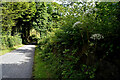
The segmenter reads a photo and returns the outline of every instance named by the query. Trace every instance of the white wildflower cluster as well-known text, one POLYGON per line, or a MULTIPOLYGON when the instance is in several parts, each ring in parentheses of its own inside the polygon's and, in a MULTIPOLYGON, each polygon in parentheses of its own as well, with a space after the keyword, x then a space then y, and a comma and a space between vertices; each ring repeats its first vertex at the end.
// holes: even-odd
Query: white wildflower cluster
POLYGON ((100 34, 94 34, 89 38, 96 40, 104 39, 104 37, 100 34))
POLYGON ((73 29, 76 25, 81 24, 83 24, 79 21, 78 20, 75 24, 74 22, 73 29))

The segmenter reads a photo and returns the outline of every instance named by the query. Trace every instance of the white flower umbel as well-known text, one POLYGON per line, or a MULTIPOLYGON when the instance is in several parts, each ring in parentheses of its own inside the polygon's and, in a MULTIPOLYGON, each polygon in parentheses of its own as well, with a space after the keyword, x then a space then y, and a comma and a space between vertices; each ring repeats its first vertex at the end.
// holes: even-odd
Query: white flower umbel
POLYGON ((104 37, 100 34, 94 34, 89 38, 96 40, 104 39, 104 37))
POLYGON ((75 24, 74 22, 73 29, 76 25, 81 24, 83 24, 79 21, 78 20, 75 24))

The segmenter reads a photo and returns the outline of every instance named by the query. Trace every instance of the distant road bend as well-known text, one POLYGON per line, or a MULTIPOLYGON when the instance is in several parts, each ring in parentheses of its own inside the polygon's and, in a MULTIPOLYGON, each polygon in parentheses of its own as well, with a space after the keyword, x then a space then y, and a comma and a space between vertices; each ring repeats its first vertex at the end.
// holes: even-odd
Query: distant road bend
POLYGON ((16 79, 14 80, 20 79, 22 80, 27 79, 27 80, 31 78, 32 76, 32 70, 33 62, 35 47, 35 45, 24 45, 24 46, 17 49, 11 52, 1 56, 0 57, 2 60, 2 76, 3 80, 5 80, 3 79, 7 80, 6 78, 10 79, 15 78, 12 80, 16 79))

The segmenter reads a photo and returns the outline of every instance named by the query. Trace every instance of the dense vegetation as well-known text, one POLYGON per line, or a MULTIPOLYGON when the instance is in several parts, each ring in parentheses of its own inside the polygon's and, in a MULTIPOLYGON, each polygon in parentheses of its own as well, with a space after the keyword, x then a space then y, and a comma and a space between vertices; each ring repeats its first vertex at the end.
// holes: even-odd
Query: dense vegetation
POLYGON ((0 45, 0 49, 4 50, 2 49, 8 49, 8 48, 16 46, 22 44, 22 40, 18 35, 12 36, 7 36, 3 35, 5 36, 0 36, 1 40, 0 45))
POLYGON ((2 5, 1 8, 2 10, 1 15, 2 19, 1 21, 2 25, 1 23, 2 28, 0 28, 1 30, 1 38, 0 36, 1 41, 0 45, 1 47, 0 49, 8 49, 10 47, 17 46, 15 45, 20 45, 20 44, 28 42, 27 39, 29 35, 29 32, 31 28, 31 23, 30 25, 33 15, 34 15, 36 11, 34 10, 33 10, 35 6, 34 4, 36 3, 17 2, 1 2, 0 4, 2 5))
MULTIPOLYGON (((119 66, 120 59, 119 61, 120 55, 119 56, 120 49, 119 34, 119 15, 118 17, 119 12, 118 3, 97 3, 93 5, 90 4, 86 5, 88 3, 77 3, 75 4, 77 5, 73 4, 74 8, 65 7, 68 9, 64 10, 69 14, 66 14, 66 16, 59 16, 61 19, 58 18, 57 25, 53 28, 51 32, 48 32, 46 36, 43 37, 45 38, 40 39, 39 43, 40 52, 38 53, 41 59, 42 58, 46 63, 46 65, 48 65, 51 71, 57 75, 54 77, 61 78, 73 78, 82 80, 93 79, 97 80, 106 79, 111 79, 109 80, 115 79, 115 80, 119 79, 119 74, 120 76, 119 70, 120 64, 119 66), (80 4, 84 5, 80 7, 79 6, 80 4)), ((38 78, 41 76, 37 76, 38 78)), ((41 68, 38 66, 37 66, 37 67, 41 68)))
MULTIPOLYGON (((22 41, 23 43, 27 43, 31 40, 37 40, 38 42, 37 53, 35 53, 35 62, 34 73, 33 71, 34 78, 43 78, 40 73, 41 67, 41 62, 42 62, 47 65, 48 72, 52 72, 52 78, 57 78, 61 79, 63 78, 68 79, 72 78, 81 80, 87 80, 91 79, 100 80, 102 79, 117 80, 119 79, 120 71, 119 66, 120 68, 120 53, 119 55, 120 49, 120 41, 119 43, 120 37, 120 26, 119 28, 120 22, 120 3, 118 2, 115 3, 111 2, 88 2, 90 3, 82 2, 72 2, 69 4, 60 4, 53 2, 49 3, 41 2, 19 2, 11 3, 13 2, 9 2, 5 3, 2 3, 3 7, 2 8, 2 18, 3 16, 2 25, 2 36, 14 36, 19 33, 21 34, 22 41), (40 34, 40 38, 39 39, 34 36, 30 36, 30 30, 34 28, 37 32, 41 33, 40 34)), ((7 37, 8 43, 4 43, 9 45, 9 41, 14 41, 10 39, 8 39, 12 37, 7 37)), ((14 45, 16 44, 11 44, 8 46, 14 45)))

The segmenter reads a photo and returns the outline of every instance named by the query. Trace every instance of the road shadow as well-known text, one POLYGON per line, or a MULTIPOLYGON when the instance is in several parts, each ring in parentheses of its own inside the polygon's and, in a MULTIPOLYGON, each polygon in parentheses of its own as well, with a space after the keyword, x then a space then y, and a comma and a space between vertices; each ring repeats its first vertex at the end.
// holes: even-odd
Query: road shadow
POLYGON ((4 62, 3 64, 2 62, 2 80, 32 80, 31 76, 32 78, 32 68, 33 64, 34 50, 36 48, 31 46, 26 49, 25 48, 21 49, 21 48, 14 51, 12 52, 18 52, 14 54, 19 54, 17 55, 18 57, 20 53, 24 54, 25 55, 23 59, 18 61, 17 63, 11 63, 13 62, 8 63, 4 62))

